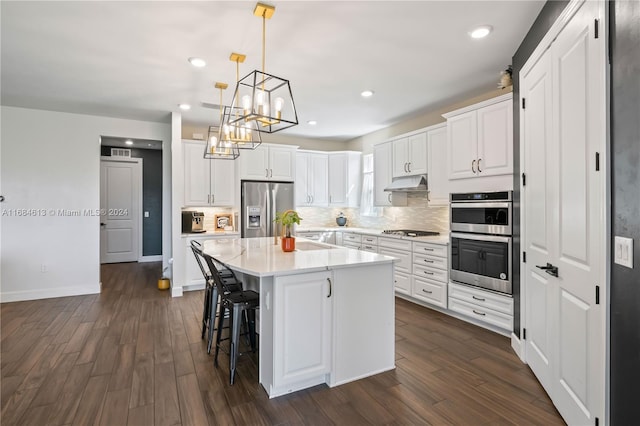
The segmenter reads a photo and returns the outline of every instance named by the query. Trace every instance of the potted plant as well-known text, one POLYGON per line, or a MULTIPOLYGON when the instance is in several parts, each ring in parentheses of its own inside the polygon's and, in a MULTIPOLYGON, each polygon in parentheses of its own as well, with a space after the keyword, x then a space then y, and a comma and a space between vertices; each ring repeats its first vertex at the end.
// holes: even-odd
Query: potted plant
POLYGON ((274 221, 275 222, 282 225, 282 250, 285 252, 290 252, 295 250, 295 239, 291 233, 293 224, 300 224, 301 219, 296 211, 292 210, 288 210, 281 213, 277 211, 274 221))

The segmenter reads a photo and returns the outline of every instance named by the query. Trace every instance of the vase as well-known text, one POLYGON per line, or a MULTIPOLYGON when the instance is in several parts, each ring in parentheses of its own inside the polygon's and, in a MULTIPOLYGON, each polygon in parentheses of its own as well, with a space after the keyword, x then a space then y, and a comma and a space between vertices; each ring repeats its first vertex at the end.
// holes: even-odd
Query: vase
POLYGON ((282 250, 285 252, 291 252, 295 250, 295 238, 293 237, 283 237, 281 238, 281 242, 282 250))

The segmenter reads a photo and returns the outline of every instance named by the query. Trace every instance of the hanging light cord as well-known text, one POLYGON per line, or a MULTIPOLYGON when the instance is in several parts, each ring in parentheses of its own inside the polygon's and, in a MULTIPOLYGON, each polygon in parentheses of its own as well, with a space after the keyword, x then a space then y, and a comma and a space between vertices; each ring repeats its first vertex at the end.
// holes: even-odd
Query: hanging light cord
POLYGON ((262 71, 264 75, 265 69, 266 43, 266 19, 265 14, 266 16, 266 9, 263 13, 262 18, 263 22, 262 41, 262 71))

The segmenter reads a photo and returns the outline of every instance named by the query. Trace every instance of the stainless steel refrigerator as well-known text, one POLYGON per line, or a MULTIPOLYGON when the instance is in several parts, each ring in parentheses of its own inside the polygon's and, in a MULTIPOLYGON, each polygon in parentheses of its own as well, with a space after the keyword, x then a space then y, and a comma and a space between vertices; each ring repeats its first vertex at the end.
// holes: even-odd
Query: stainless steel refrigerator
POLYGON ((282 212, 294 208, 294 184, 283 182, 273 182, 241 181, 241 210, 242 220, 241 237, 245 238, 260 237, 269 237, 274 235, 276 225, 273 221, 275 217, 276 212, 282 212))

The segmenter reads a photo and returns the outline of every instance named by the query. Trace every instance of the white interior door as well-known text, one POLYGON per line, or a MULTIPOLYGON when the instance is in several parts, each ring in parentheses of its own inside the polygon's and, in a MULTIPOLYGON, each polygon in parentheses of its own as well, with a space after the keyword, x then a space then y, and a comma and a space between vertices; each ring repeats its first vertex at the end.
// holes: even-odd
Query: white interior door
POLYGON ((528 181, 523 188, 524 217, 523 234, 527 256, 524 275, 525 295, 526 358, 566 422, 570 424, 594 424, 594 418, 602 415, 604 408, 605 351, 606 351, 604 304, 596 304, 597 286, 601 287, 600 295, 604 298, 606 252, 605 248, 604 157, 600 162, 600 171, 596 170, 596 154, 604 155, 606 136, 605 62, 604 39, 594 37, 595 20, 599 18, 600 32, 604 34, 603 7, 601 2, 585 2, 562 30, 549 49, 523 78, 523 95, 526 100, 526 108, 523 112, 523 136, 524 168, 528 181), (549 264, 557 269, 557 275, 539 268, 549 264))
POLYGON ((553 207, 556 203, 557 155, 552 136, 552 95, 551 54, 548 49, 531 70, 522 79, 522 94, 527 103, 527 108, 523 112, 522 126, 523 156, 523 168, 526 172, 527 184, 522 188, 523 208, 523 249, 527 256, 522 275, 524 281, 525 316, 527 351, 527 362, 542 384, 551 396, 552 390, 553 328, 555 324, 555 310, 550 308, 557 296, 557 292, 550 280, 551 276, 535 266, 544 265, 555 257, 553 221, 553 207))
POLYGON ((559 168, 558 181, 557 229, 558 303, 556 307, 558 318, 557 371, 555 379, 555 400, 559 410, 568 424, 593 424, 593 417, 602 409, 605 341, 603 334, 604 320, 602 305, 596 305, 596 284, 604 288, 603 271, 606 259, 604 245, 605 210, 603 197, 604 171, 595 171, 596 152, 604 154, 606 135, 604 72, 605 64, 604 37, 595 38, 594 20, 599 19, 602 27, 600 31, 604 34, 604 14, 599 3, 587 1, 557 38, 553 46, 554 104, 555 108, 554 137, 558 143, 559 168))
POLYGON ((101 163, 101 189, 100 194, 101 204, 100 220, 101 234, 101 263, 112 263, 138 261, 140 254, 140 212, 142 184, 142 168, 141 159, 122 161, 102 158, 101 163))

